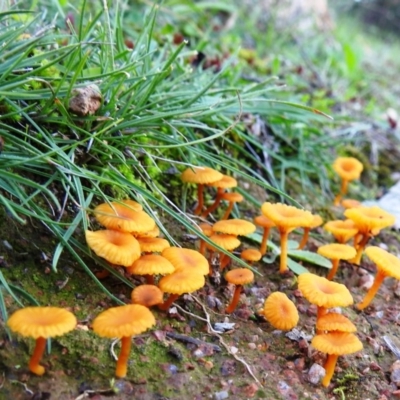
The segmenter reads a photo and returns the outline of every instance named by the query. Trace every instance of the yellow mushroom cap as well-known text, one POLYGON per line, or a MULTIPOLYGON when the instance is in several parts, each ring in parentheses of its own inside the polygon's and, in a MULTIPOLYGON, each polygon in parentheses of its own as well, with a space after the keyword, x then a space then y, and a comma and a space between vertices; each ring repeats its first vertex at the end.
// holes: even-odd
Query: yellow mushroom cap
POLYGON ((362 206, 361 202, 353 199, 344 199, 341 201, 341 205, 346 209, 351 208, 356 208, 360 206, 362 206))
POLYGON ((306 299, 311 303, 323 308, 344 307, 353 304, 353 298, 349 291, 345 285, 330 281, 327 279, 311 273, 305 273, 298 276, 298 288, 306 299))
POLYGON ((213 233, 212 227, 213 226, 208 223, 202 223, 198 225, 204 235, 208 237, 213 233))
POLYGON ((186 269, 181 269, 176 271, 172 274, 166 276, 160 279, 159 284, 159 288, 164 292, 172 294, 176 294, 181 295, 185 293, 191 293, 201 288, 205 285, 205 280, 204 275, 195 271, 186 269))
POLYGON ((235 268, 237 269, 233 269, 225 274, 225 277, 226 281, 232 284, 239 285, 245 285, 250 283, 254 281, 254 276, 253 272, 249 269, 245 268, 235 268))
POLYGON ((154 227, 154 228, 145 232, 132 232, 133 235, 137 238, 155 238, 159 236, 160 234, 160 230, 156 224, 154 227))
POLYGON ((295 305, 284 293, 280 292, 273 292, 266 300, 264 306, 264 315, 267 320, 271 325, 277 329, 282 330, 290 330, 294 328, 298 323, 299 319, 299 315, 297 309, 295 305))
POLYGON ((279 229, 289 230, 293 230, 297 227, 307 226, 312 223, 313 219, 312 213, 308 211, 299 209, 298 208, 280 203, 274 203, 264 202, 261 208, 262 214, 273 221, 279 229))
POLYGON ((355 158, 351 157, 339 157, 334 161, 333 168, 338 175, 343 179, 349 181, 354 180, 359 178, 363 169, 363 165, 360 161, 355 158))
POLYGON ((175 267, 164 257, 160 255, 152 254, 147 255, 143 255, 133 263, 130 267, 126 268, 126 273, 134 275, 165 275, 173 273, 175 271, 175 267))
POLYGON ((110 308, 98 315, 94 320, 92 326, 94 332, 100 336, 110 338, 116 338, 127 337, 139 334, 145 331, 154 325, 156 321, 153 315, 147 307, 137 304, 132 304, 110 308))
POLYGON ((317 319, 316 326, 317 330, 324 331, 336 331, 352 333, 357 331, 356 327, 348 318, 341 314, 336 313, 328 313, 324 315, 317 319))
POLYGON ((244 199, 244 198, 241 194, 234 192, 230 193, 223 193, 221 196, 222 200, 223 200, 234 203, 242 202, 244 199))
POLYGON ((255 261, 259 261, 262 257, 262 253, 257 249, 249 248, 250 249, 246 249, 241 252, 241 258, 246 261, 251 261, 251 262, 255 261))
POLYGON ((153 285, 143 284, 145 285, 140 285, 133 289, 131 293, 131 297, 132 303, 142 305, 146 307, 150 307, 159 304, 163 303, 163 293, 157 286, 153 285))
POLYGON ((344 355, 353 353, 362 350, 363 346, 361 341, 353 333, 341 332, 329 332, 331 333, 319 334, 312 339, 311 344, 314 348, 322 352, 327 354, 338 355, 344 355))
POLYGON ((142 252, 162 252, 162 251, 170 246, 169 242, 165 239, 161 238, 154 237, 156 238, 150 237, 138 237, 137 239, 139 243, 140 248, 142 252))
POLYGON ((274 222, 265 216, 263 215, 259 215, 254 218, 254 223, 258 226, 265 228, 271 228, 276 226, 274 222))
POLYGON ((343 244, 333 243, 334 244, 329 244, 318 247, 317 253, 329 259, 336 260, 348 260, 354 258, 356 255, 356 250, 352 247, 348 245, 343 244))
POLYGON ((314 215, 313 213, 313 218, 311 222, 307 225, 305 226, 311 229, 314 229, 321 225, 322 225, 323 221, 322 217, 318 215, 314 215))
POLYGON ((121 203, 112 202, 111 204, 105 203, 101 204, 94 209, 95 217, 97 221, 108 229, 116 230, 124 232, 145 232, 154 228, 155 226, 155 221, 147 214, 137 208, 136 210, 131 207, 132 200, 126 205, 126 201, 121 203))
POLYGON ((343 220, 335 220, 327 222, 324 226, 324 229, 332 234, 338 242, 342 243, 346 242, 356 235, 358 231, 354 223, 351 219, 343 220))
POLYGON ((193 270, 198 273, 205 275, 209 274, 209 265, 207 260, 202 254, 195 250, 183 248, 174 247, 170 247, 162 251, 161 255, 170 261, 176 270, 186 269, 184 270, 193 270))
POLYGON ((378 270, 380 270, 385 276, 389 276, 394 278, 400 281, 400 259, 392 254, 391 254, 377 246, 371 246, 366 248, 365 252, 368 257, 376 264, 378 270))
POLYGON ((219 180, 215 182, 208 184, 210 186, 226 189, 236 187, 237 185, 237 181, 235 178, 225 175, 223 175, 222 179, 219 180))
MULTIPOLYGON (((235 235, 221 234, 214 234, 208 237, 211 240, 217 245, 221 247, 226 250, 230 251, 240 246, 241 242, 240 241, 235 235)), ((214 251, 217 249, 215 247, 207 243, 206 242, 206 247, 214 251)))
POLYGON ((134 261, 140 257, 140 248, 138 242, 131 234, 112 230, 99 230, 94 232, 87 230, 85 233, 86 240, 89 247, 100 257, 104 258, 110 263, 127 267, 133 264, 134 261))
POLYGON ((209 184, 220 180, 223 178, 223 174, 211 168, 207 167, 190 167, 183 172, 181 176, 182 181, 187 183, 204 184, 209 184))
POLYGON ((217 221, 213 226, 213 231, 215 232, 238 236, 239 235, 247 235, 254 232, 256 230, 256 226, 252 223, 248 221, 240 219, 226 219, 228 220, 217 221))
POLYGON ((362 206, 362 207, 353 208, 345 210, 344 215, 348 218, 352 220, 360 232, 366 234, 370 232, 375 229, 382 229, 390 226, 395 223, 395 216, 385 211, 378 206, 366 207, 362 206))
POLYGON ((62 308, 54 307, 26 307, 13 313, 8 320, 7 323, 11 330, 27 337, 32 337, 36 339, 40 337, 45 338, 53 337, 62 335, 74 329, 77 323, 76 317, 70 312, 62 308))

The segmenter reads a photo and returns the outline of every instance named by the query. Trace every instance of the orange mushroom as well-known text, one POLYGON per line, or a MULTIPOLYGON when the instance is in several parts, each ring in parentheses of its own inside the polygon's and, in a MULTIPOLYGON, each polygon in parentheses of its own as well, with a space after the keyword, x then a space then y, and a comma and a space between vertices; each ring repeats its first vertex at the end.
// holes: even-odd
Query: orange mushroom
POLYGON ((190 167, 183 172, 181 176, 182 181, 186 183, 193 183, 198 185, 198 204, 194 211, 193 211, 195 215, 199 215, 203 208, 204 202, 203 191, 204 185, 216 182, 223 178, 223 174, 211 168, 207 167, 190 167))
POLYGON ((299 315, 297 309, 295 305, 284 293, 280 292, 273 292, 265 301, 263 313, 268 322, 275 328, 281 330, 290 330, 294 328, 298 323, 299 319, 299 315))
POLYGON ((226 281, 230 283, 235 285, 235 290, 231 302, 225 310, 226 313, 232 313, 235 309, 239 301, 241 292, 243 287, 243 285, 251 283, 254 279, 254 275, 252 271, 246 268, 236 268, 226 273, 225 276, 226 281))
POLYGON ((318 215, 313 215, 313 219, 309 224, 304 226, 304 230, 302 239, 300 243, 299 244, 298 249, 303 249, 305 246, 308 240, 310 230, 319 227, 323 222, 322 217, 318 215))
POLYGON ((154 325, 156 321, 153 315, 147 307, 137 304, 132 304, 110 308, 104 311, 95 318, 92 325, 93 331, 100 336, 110 338, 121 338, 121 348, 116 367, 115 375, 119 378, 124 378, 127 373, 127 363, 130 352, 132 336, 137 335, 145 331, 154 325))
POLYGON ((225 212, 221 219, 222 220, 227 220, 229 217, 231 213, 235 203, 242 202, 244 198, 241 194, 237 193, 223 193, 221 197, 222 200, 225 200, 229 202, 228 207, 225 212))
POLYGON ((323 228, 334 236, 337 242, 341 244, 344 244, 357 234, 358 230, 354 223, 350 218, 346 220, 335 220, 329 221, 325 224, 323 228))
POLYGON ((383 281, 386 277, 392 277, 400 281, 400 259, 377 246, 369 246, 365 251, 366 255, 376 264, 377 269, 377 273, 373 284, 365 296, 362 302, 358 303, 356 307, 360 310, 362 310, 368 306, 371 302, 375 296, 381 285, 383 281))
POLYGON ((340 192, 335 198, 334 205, 339 205, 342 196, 347 193, 348 182, 359 178, 363 169, 363 164, 355 158, 351 157, 338 157, 333 164, 333 168, 342 180, 340 192))
POLYGON ((133 289, 131 293, 131 299, 133 304, 139 304, 149 308, 155 305, 157 305, 163 302, 163 293, 157 286, 153 285, 143 284, 145 285, 140 285, 133 289))
POLYGON ((47 337, 48 338, 62 335, 74 329, 77 323, 76 317, 70 312, 64 309, 55 307, 26 307, 13 313, 8 320, 7 323, 11 330, 27 337, 33 337, 36 341, 35 349, 29 363, 29 370, 36 375, 43 375, 45 372, 45 368, 39 364, 45 349, 47 337))
POLYGON ((269 234, 271 228, 276 226, 275 223, 265 216, 263 215, 259 215, 254 218, 254 224, 263 228, 263 233, 262 240, 260 246, 260 251, 262 255, 266 254, 267 250, 267 245, 269 234))
POLYGON ((312 223, 313 219, 313 215, 308 211, 302 210, 292 206, 290 206, 280 203, 273 204, 268 202, 264 202, 261 208, 263 215, 264 215, 275 223, 280 233, 281 241, 280 268, 280 273, 285 273, 287 270, 287 250, 288 234, 296 228, 306 226, 312 223))

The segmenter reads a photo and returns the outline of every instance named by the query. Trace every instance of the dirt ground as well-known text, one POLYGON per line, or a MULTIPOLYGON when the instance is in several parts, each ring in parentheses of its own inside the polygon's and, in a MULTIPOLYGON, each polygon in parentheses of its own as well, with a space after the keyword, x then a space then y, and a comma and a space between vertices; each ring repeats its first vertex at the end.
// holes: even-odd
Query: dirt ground
MULTIPOLYGON (((51 257, 56 241, 37 223, 22 227, 9 216, 3 213, 0 225, 0 270, 9 283, 22 288, 44 305, 64 306, 76 314, 79 321, 77 330, 51 341, 51 352, 42 359, 47 373, 41 378, 28 373, 27 364, 34 342, 16 335, 8 336, 2 320, 0 342, 0 399, 70 400, 75 399, 190 399, 314 399, 379 400, 400 398, 400 366, 396 354, 396 345, 400 345, 399 329, 400 303, 400 284, 387 278, 372 305, 362 313, 351 307, 341 310, 358 328, 357 334, 364 347, 362 351, 353 355, 340 357, 331 385, 325 390, 319 382, 318 365, 323 365, 325 356, 310 347, 310 341, 315 332, 316 307, 308 303, 297 289, 296 275, 279 276, 277 263, 267 264, 260 262, 253 266, 257 272, 255 282, 245 288, 239 307, 232 315, 225 315, 223 309, 232 296, 232 288, 225 283, 209 279, 205 287, 193 296, 187 295, 177 301, 175 309, 168 314, 154 310, 157 322, 156 327, 134 339, 127 379, 115 380, 113 376, 115 365, 111 352, 111 341, 96 336, 91 330, 91 321, 101 310, 114 305, 79 266, 65 253, 57 273, 51 270, 51 257), (300 314, 300 321, 296 329, 288 334, 276 330, 257 313, 267 296, 275 290, 283 291, 295 302, 300 314), (215 323, 230 323, 224 332, 216 332, 215 323)), ((343 262, 336 279, 349 288, 356 303, 362 299, 375 268, 365 257, 360 268, 343 262)), ((386 229, 370 243, 376 245, 384 245, 396 255, 399 250, 397 232, 386 229)), ((129 302, 131 289, 112 276, 104 279, 104 285, 122 301, 129 302)), ((172 235, 185 247, 195 247, 195 239, 173 223, 165 221, 172 235)), ((318 246, 332 240, 319 227, 308 242, 308 250, 315 251, 318 246)), ((5 295, 6 305, 9 313, 18 308, 11 296, 5 295)), ((323 275, 327 270, 304 264, 312 272, 323 275)), ((243 240, 243 247, 255 246, 252 242, 243 240)), ((131 278, 132 286, 140 284, 140 280, 131 278)), ((343 210, 335 209, 334 213, 340 214, 343 210)), ((119 344, 114 351, 118 353, 119 344)))

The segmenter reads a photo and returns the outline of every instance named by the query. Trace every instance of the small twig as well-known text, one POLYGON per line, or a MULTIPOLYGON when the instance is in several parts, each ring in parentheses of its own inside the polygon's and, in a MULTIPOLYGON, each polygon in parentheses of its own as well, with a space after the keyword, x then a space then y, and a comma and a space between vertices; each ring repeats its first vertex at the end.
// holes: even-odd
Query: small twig
POLYGON ((178 306, 183 312, 190 315, 195 318, 207 323, 207 329, 208 333, 218 337, 220 343, 227 351, 231 355, 238 361, 243 364, 250 375, 261 387, 263 386, 254 374, 251 369, 248 363, 243 359, 237 355, 231 352, 230 346, 225 343, 222 337, 212 326, 210 316, 204 304, 196 297, 192 295, 191 297, 201 306, 206 317, 205 319, 182 309, 182 308, 178 306))
POLYGON ((26 392, 30 394, 31 395, 35 394, 34 393, 33 391, 28 388, 26 384, 17 380, 10 380, 10 383, 15 384, 19 384, 23 386, 26 392))

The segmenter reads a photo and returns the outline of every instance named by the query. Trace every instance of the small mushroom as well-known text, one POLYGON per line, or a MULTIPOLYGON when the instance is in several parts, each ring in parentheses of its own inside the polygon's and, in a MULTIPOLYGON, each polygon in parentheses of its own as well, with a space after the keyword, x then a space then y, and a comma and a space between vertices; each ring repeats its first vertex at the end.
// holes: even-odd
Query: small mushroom
POLYGON ((94 332, 100 336, 110 338, 121 338, 121 348, 116 367, 115 375, 119 378, 125 377, 127 373, 127 363, 130 352, 132 336, 140 334, 153 326, 156 322, 154 317, 147 307, 137 304, 132 304, 110 308, 98 315, 94 320, 92 326, 94 332))
POLYGON ((199 274, 206 275, 209 273, 209 265, 207 259, 201 254, 198 251, 191 249, 175 247, 169 247, 162 251, 161 255, 167 259, 175 267, 175 271, 182 270, 190 270, 199 274))
POLYGON ((353 333, 357 331, 356 327, 348 318, 341 314, 332 312, 330 312, 320 317, 317 321, 316 324, 317 333, 322 333, 326 331, 335 331, 353 333))
POLYGON ((322 381, 322 385, 325 387, 329 386, 332 377, 334 372, 337 360, 340 355, 350 354, 362 350, 363 346, 361 341, 353 333, 341 332, 329 332, 331 333, 318 334, 312 339, 311 344, 315 349, 328 354, 328 357, 324 366, 326 373, 322 381))
POLYGON ((349 291, 345 285, 330 281, 327 279, 311 273, 304 273, 298 276, 298 288, 302 294, 309 302, 318 306, 317 319, 319 319, 322 315, 326 314, 328 308, 341 307, 345 307, 353 304, 353 298, 349 291))
POLYGON ((329 244, 318 247, 317 253, 321 255, 331 260, 332 260, 332 267, 327 276, 327 280, 332 280, 334 277, 338 268, 340 260, 349 260, 355 257, 357 251, 353 247, 343 244, 332 243, 334 244, 329 244))
POLYGON ((363 169, 363 165, 360 161, 353 157, 338 157, 333 164, 333 168, 342 180, 340 192, 335 198, 334 205, 338 206, 343 195, 347 193, 347 187, 349 182, 359 178, 363 169))
POLYGON ((223 178, 223 174, 211 168, 207 167, 193 167, 188 168, 182 173, 181 178, 183 182, 197 184, 198 186, 198 204, 194 211, 193 211, 195 215, 199 215, 203 208, 204 202, 203 191, 204 185, 216 182, 223 178))
POLYGON ((254 223, 258 226, 262 227, 263 229, 263 233, 262 240, 260 246, 260 251, 262 255, 266 254, 267 250, 267 245, 269 234, 271 228, 276 226, 275 223, 265 216, 263 215, 259 215, 254 218, 254 223))
POLYGON ((284 293, 280 292, 273 292, 265 301, 263 313, 268 322, 275 328, 281 330, 290 330, 294 328, 298 323, 299 319, 299 315, 297 309, 295 305, 284 293))
POLYGON ((365 296, 362 302, 358 303, 356 307, 360 310, 362 310, 368 306, 371 302, 375 296, 381 285, 383 281, 386 277, 392 277, 400 281, 400 259, 377 246, 371 246, 366 249, 365 253, 376 265, 377 269, 377 273, 374 280, 373 284, 365 296))
POLYGON ((167 275, 173 273, 175 269, 171 262, 164 257, 160 255, 154 254, 148 254, 142 256, 135 261, 130 267, 126 268, 126 273, 130 275, 144 275, 146 279, 148 285, 154 285, 154 275, 167 275))
POLYGON ((143 284, 145 285, 140 285, 133 289, 131 293, 131 299, 133 304, 139 304, 149 308, 155 305, 157 305, 163 302, 163 293, 157 286, 153 285, 143 284))
POLYGON ((196 291, 201 288, 205 285, 205 279, 203 274, 190 269, 180 269, 171 274, 164 277, 160 279, 159 284, 159 288, 165 293, 169 293, 170 295, 167 300, 157 306, 160 310, 167 311, 175 300, 181 295, 185 293, 191 293, 196 291))
POLYGON ((231 284, 235 285, 235 290, 231 302, 225 310, 225 312, 229 314, 234 311, 239 301, 241 292, 244 285, 251 283, 254 279, 254 275, 252 271, 246 268, 237 268, 230 271, 225 274, 225 280, 231 284))
POLYGON ((298 249, 303 249, 305 246, 308 240, 310 230, 319 227, 323 222, 322 217, 318 215, 313 215, 313 219, 309 224, 304 226, 303 228, 304 228, 303 236, 299 244, 298 249))
POLYGON ((223 193, 221 197, 222 199, 223 200, 228 201, 228 207, 225 212, 221 219, 222 220, 227 220, 229 217, 232 211, 235 204, 236 203, 242 202, 244 198, 241 194, 237 193, 233 192, 235 193, 223 193))
POLYGON ((341 244, 344 244, 357 234, 358 230, 354 223, 350 218, 346 220, 335 220, 329 221, 325 224, 323 228, 334 236, 337 242, 341 244))
POLYGON ((27 337, 33 337, 36 341, 35 349, 29 363, 29 370, 36 375, 43 375, 45 372, 45 368, 39 364, 45 348, 47 338, 58 336, 62 335, 74 329, 77 323, 76 317, 70 312, 64 309, 55 307, 28 307, 19 310, 13 313, 8 320, 7 323, 11 330, 27 337))
POLYGON ((254 262, 260 261, 259 260, 262 258, 262 254, 259 250, 251 248, 249 248, 244 250, 243 250, 240 255, 241 259, 245 261, 250 265, 254 262))
POLYGON ((155 252, 162 252, 162 251, 170 246, 169 242, 165 239, 156 237, 137 237, 142 254, 143 253, 149 254, 155 252))
POLYGON ((308 211, 302 210, 295 207, 286 205, 281 203, 274 203, 264 202, 261 208, 263 215, 273 221, 280 233, 281 248, 280 261, 280 274, 284 273, 288 270, 287 263, 287 250, 288 234, 296 228, 306 226, 312 223, 313 219, 313 215, 308 211))

